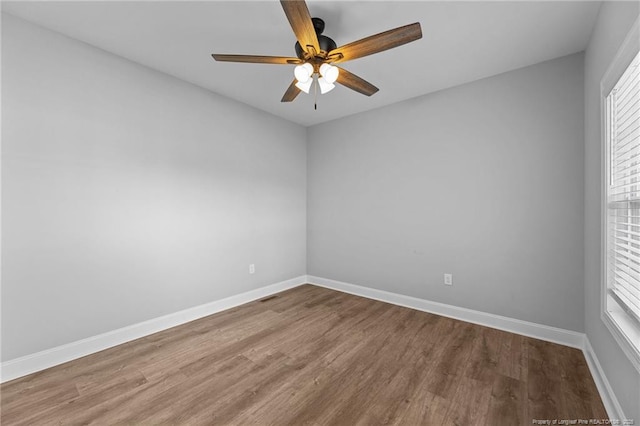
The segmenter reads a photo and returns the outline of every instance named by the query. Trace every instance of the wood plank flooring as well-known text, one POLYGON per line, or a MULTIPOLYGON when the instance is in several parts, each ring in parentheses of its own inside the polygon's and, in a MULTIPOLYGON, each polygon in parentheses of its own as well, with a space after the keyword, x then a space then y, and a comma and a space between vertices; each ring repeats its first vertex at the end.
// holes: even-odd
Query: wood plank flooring
POLYGON ((603 419, 607 416, 582 353, 576 349, 309 285, 291 290, 137 340, 3 384, 0 388, 2 425, 76 424, 301 425, 531 425, 533 420, 603 419))

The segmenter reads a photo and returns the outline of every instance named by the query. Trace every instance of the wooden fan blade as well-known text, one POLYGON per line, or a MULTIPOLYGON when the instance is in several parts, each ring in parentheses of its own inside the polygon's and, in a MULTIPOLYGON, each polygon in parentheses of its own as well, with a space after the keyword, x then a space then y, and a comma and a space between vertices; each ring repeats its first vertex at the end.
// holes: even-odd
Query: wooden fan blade
POLYGON ((338 67, 339 71, 338 77, 336 81, 341 84, 351 89, 367 96, 370 96, 376 93, 379 89, 375 86, 365 80, 350 72, 342 68, 338 67))
POLYGON ((329 52, 328 56, 328 60, 335 63, 343 62, 366 56, 403 45, 421 38, 422 34, 420 23, 415 23, 400 27, 371 36, 365 38, 339 47, 329 52))
POLYGON ((290 57, 267 56, 249 55, 242 55, 220 54, 212 54, 212 57, 217 61, 251 63, 274 64, 299 64, 304 62, 298 58, 290 57))
POLYGON ((281 102, 292 102, 297 96, 301 91, 295 84, 296 84, 296 80, 294 79, 284 94, 281 100, 281 102))
POLYGON ((315 54, 320 53, 320 49, 318 40, 314 26, 307 6, 304 0, 281 0, 281 4, 295 35, 303 50, 310 53, 315 54), (312 46, 315 52, 309 52, 309 47, 312 46))

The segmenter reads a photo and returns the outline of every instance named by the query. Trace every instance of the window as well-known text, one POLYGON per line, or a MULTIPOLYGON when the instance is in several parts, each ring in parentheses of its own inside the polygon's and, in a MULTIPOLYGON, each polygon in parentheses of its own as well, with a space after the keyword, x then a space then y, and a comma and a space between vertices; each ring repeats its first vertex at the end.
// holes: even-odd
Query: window
MULTIPOLYGON (((605 77, 602 86, 604 120, 603 125, 606 154, 606 255, 603 300, 603 319, 634 364, 640 371, 640 54, 637 44, 626 41, 605 77)), ((636 24, 630 35, 638 32, 636 24)))

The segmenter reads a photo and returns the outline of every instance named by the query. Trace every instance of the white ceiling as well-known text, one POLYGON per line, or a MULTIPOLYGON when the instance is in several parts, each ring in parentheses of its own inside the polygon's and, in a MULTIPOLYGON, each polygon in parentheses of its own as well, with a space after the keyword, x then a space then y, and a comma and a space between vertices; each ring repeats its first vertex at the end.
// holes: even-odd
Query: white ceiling
POLYGON ((318 110, 313 110, 313 96, 302 93, 293 103, 281 103, 280 99, 293 78, 293 65, 240 64, 215 62, 209 54, 222 53, 294 56, 295 38, 278 1, 168 1, 2 2, 3 11, 48 28, 289 120, 307 126, 375 108, 554 58, 585 50, 601 3, 592 1, 502 2, 334 1, 308 0, 311 15, 323 18, 326 23, 325 33, 340 45, 405 24, 421 22, 423 39, 394 49, 342 64, 347 69, 379 87, 380 91, 369 98, 341 86, 318 98, 318 110))

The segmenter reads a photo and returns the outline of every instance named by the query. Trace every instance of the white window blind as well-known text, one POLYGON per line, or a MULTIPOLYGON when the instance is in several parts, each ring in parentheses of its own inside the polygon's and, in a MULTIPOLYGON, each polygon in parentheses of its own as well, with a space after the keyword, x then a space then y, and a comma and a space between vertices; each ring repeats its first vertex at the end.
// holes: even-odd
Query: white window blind
POLYGON ((607 194, 608 216, 607 238, 608 242, 607 271, 607 292, 632 320, 640 324, 640 65, 640 53, 638 53, 606 98, 605 134, 608 150, 609 182, 607 194))

